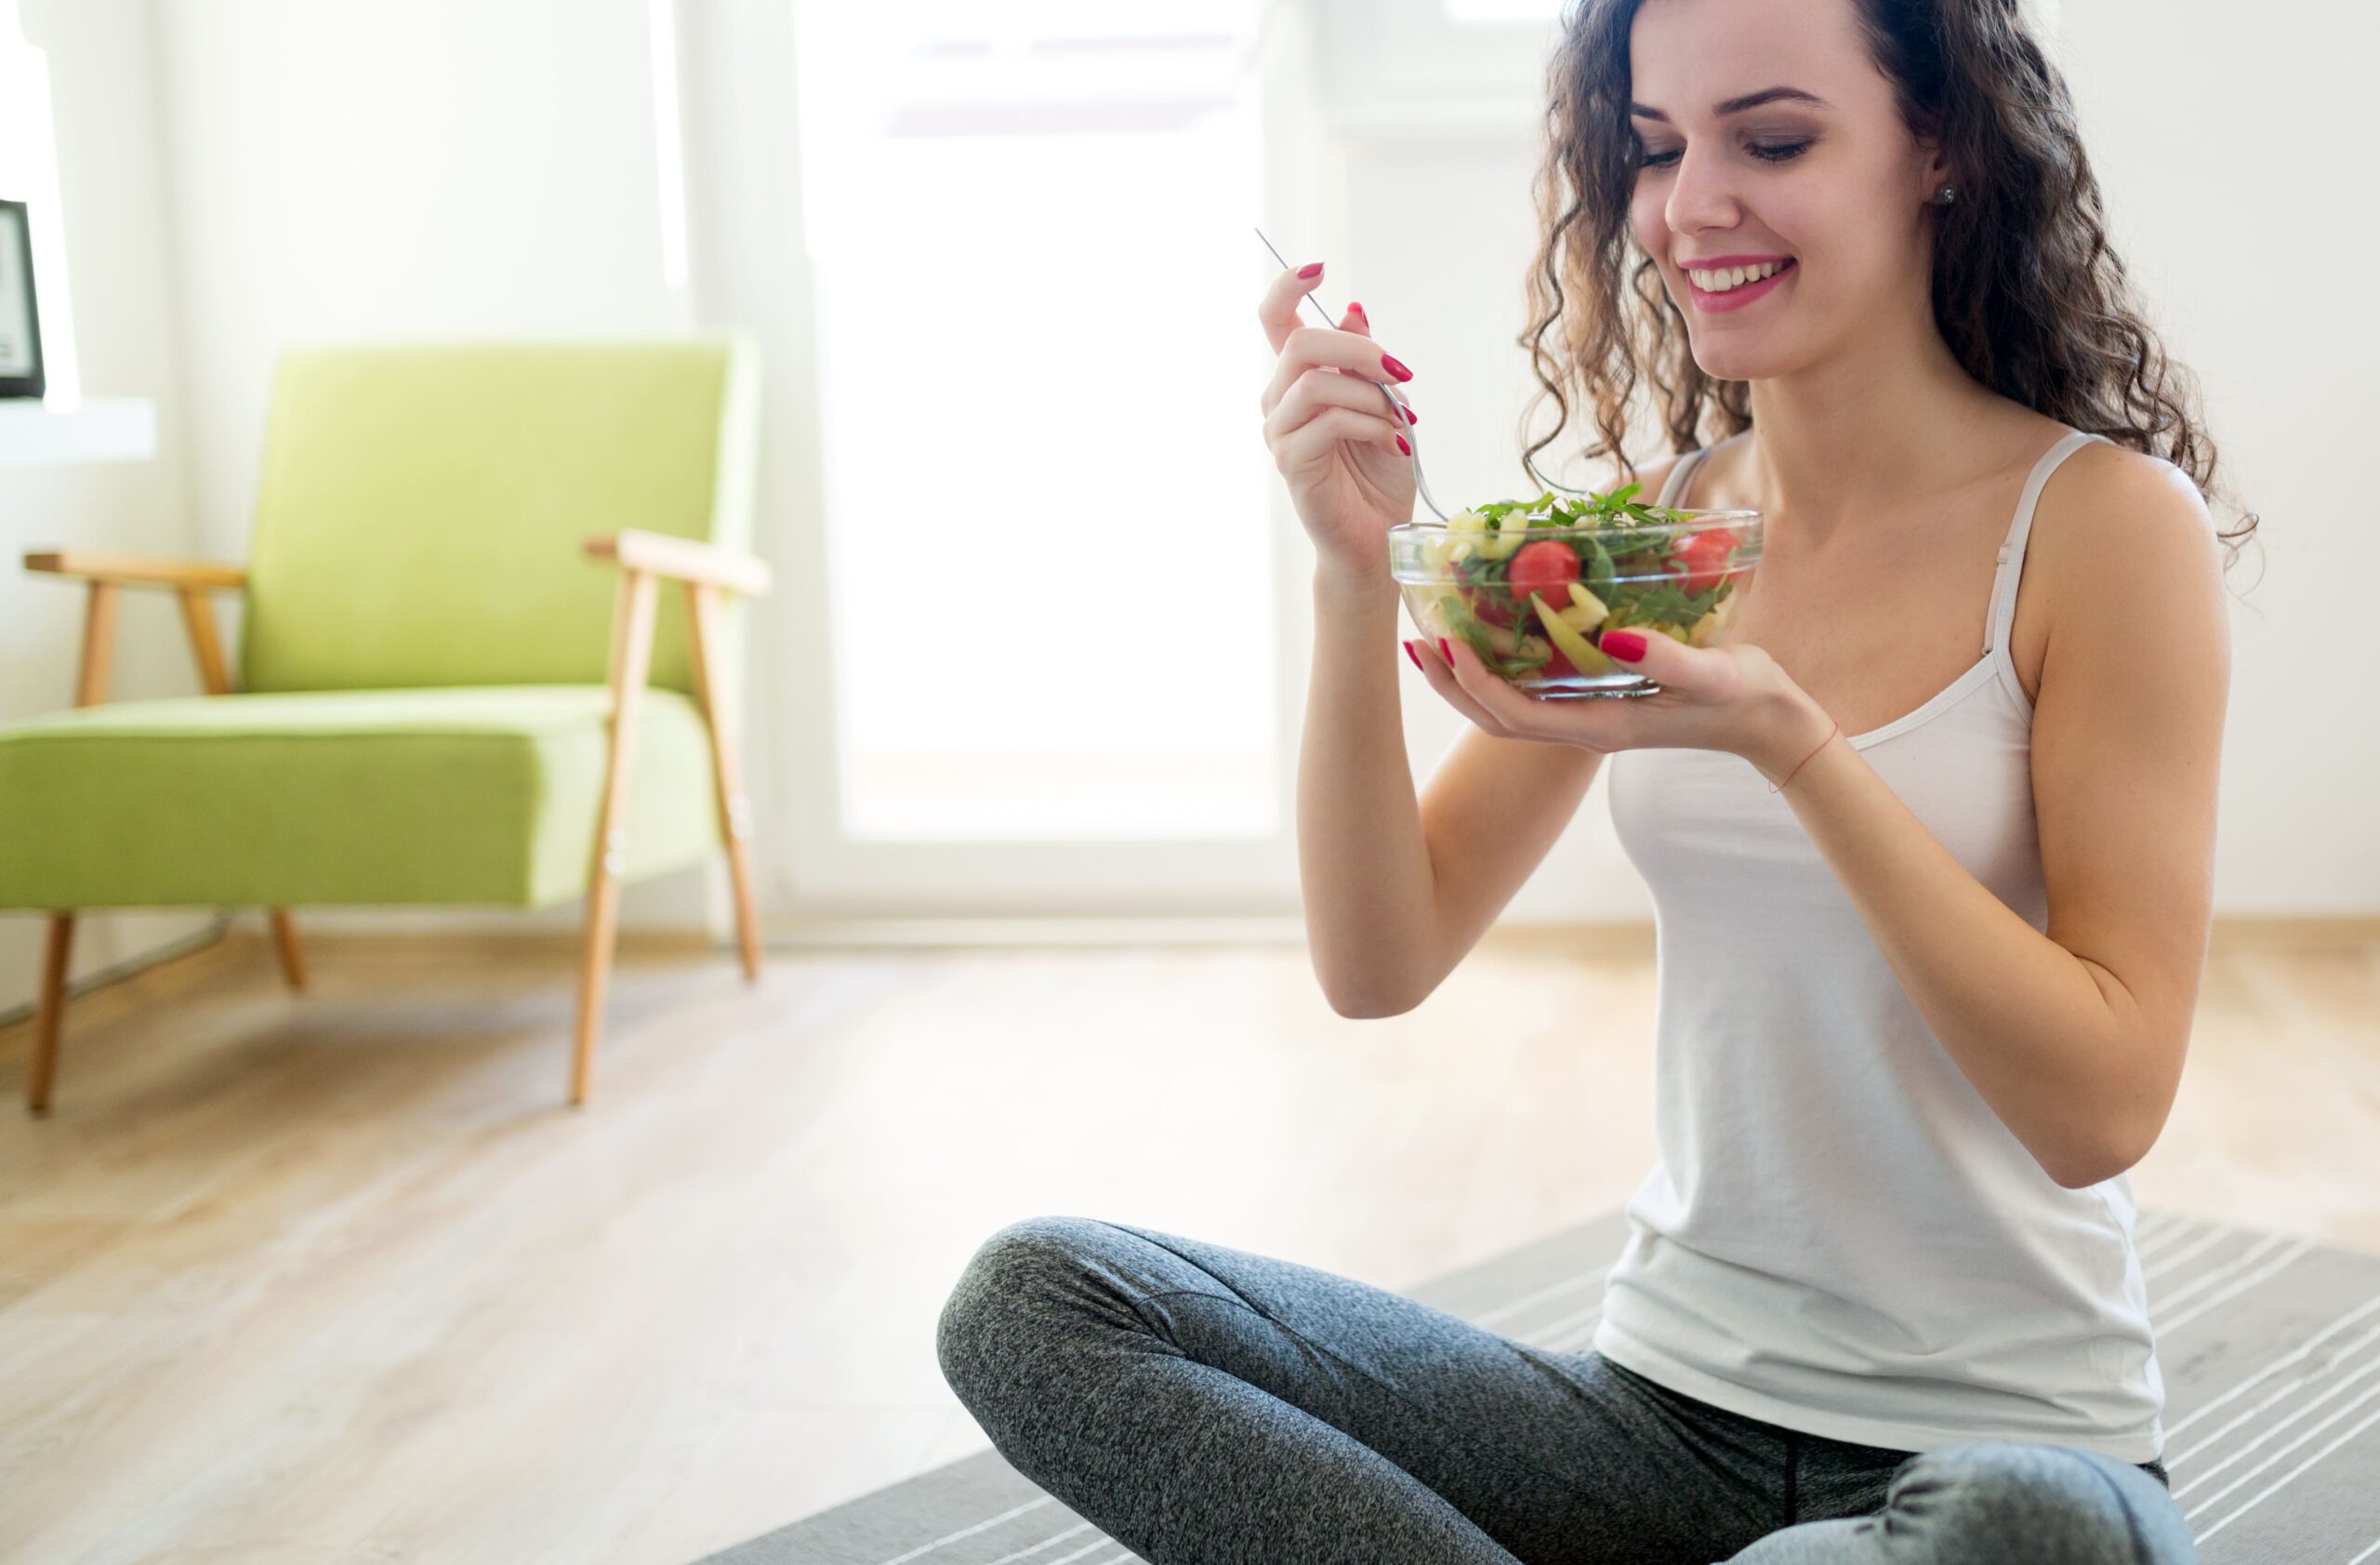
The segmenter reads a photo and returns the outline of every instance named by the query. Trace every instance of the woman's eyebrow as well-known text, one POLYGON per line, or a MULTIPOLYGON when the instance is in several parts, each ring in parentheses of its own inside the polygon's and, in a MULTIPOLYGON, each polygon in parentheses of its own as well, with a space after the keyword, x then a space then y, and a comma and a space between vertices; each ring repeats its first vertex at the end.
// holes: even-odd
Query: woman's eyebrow
MULTIPOLYGON (((1714 113, 1721 117, 1776 101, 1788 101, 1803 103, 1824 109, 1832 106, 1812 93, 1779 85, 1722 101, 1715 106, 1714 113)), ((1640 103, 1631 103, 1631 115, 1667 123, 1669 116, 1660 111, 1640 103)))

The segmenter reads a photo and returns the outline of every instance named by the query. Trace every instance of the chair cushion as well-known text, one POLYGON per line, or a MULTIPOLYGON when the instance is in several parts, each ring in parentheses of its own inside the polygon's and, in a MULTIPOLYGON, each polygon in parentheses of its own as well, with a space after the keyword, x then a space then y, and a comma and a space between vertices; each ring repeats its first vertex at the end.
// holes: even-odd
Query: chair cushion
MULTIPOLYGON (((241 665, 243 688, 256 692, 602 683, 606 677, 618 570, 582 553, 588 536, 632 527, 747 549, 758 419, 758 349, 747 336, 729 332, 660 340, 374 343, 290 349, 274 377, 251 533, 241 665)), ((693 690, 681 590, 660 594, 650 683, 678 692, 693 690)))
MULTIPOLYGON (((605 763, 608 691, 602 686, 545 685, 260 694, 127 702, 62 712, 0 726, 0 908, 59 909, 129 906, 280 906, 402 903, 544 905, 586 890, 605 763)), ((636 879, 694 861, 720 844, 706 734, 692 700, 670 691, 649 691, 640 707, 623 879, 636 879)))

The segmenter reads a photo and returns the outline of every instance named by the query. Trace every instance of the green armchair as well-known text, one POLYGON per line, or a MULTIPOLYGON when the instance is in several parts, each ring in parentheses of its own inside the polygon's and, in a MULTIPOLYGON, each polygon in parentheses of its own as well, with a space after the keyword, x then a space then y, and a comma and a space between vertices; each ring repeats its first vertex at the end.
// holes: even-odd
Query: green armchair
POLYGON ((55 1078, 74 914, 86 908, 248 906, 269 908, 285 976, 302 989, 306 969, 291 908, 406 904, 544 906, 584 893, 588 910, 568 1098, 586 1102, 614 945, 619 885, 727 852, 746 977, 760 970, 746 799, 732 725, 733 599, 766 593, 771 572, 748 552, 757 444, 758 361, 748 339, 733 335, 648 342, 339 347, 289 351, 275 375, 247 568, 69 551, 29 554, 27 568, 85 582, 88 599, 75 709, 0 726, 0 908, 48 915, 26 1102, 46 1112, 55 1078), (206 696, 105 704, 114 619, 125 590, 176 594, 206 696), (216 627, 211 592, 245 590, 238 693, 216 627))

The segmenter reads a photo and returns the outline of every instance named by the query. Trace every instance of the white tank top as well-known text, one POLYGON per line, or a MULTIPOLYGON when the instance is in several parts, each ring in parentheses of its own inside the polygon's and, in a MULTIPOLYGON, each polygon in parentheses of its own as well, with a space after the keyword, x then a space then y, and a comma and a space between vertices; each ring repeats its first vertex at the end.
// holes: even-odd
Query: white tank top
MULTIPOLYGON (((2128 1175, 2069 1190, 2046 1174, 1932 1035, 1791 807, 1747 761, 1724 751, 1654 748, 1616 752, 1608 761, 1610 809, 1621 846, 1652 890, 1657 927, 1656 1165, 1625 1207, 1630 1235, 1611 1274, 1593 1346, 1613 1361, 1684 1394, 1783 1427, 1861 1444, 1914 1452, 1977 1438, 2033 1440, 2088 1448, 2134 1464, 2161 1456, 2164 1394, 2133 1234, 2135 1208, 2128 1175)), ((2047 926, 2029 765, 2031 710, 2007 649, 2024 550, 2038 495, 2056 465, 2096 436, 2069 431, 2030 473, 2000 555, 1978 662, 1912 711, 1848 740, 1963 866, 2037 930, 2047 926)), ((1707 450, 1679 461, 1659 499, 1673 504, 1707 450)))

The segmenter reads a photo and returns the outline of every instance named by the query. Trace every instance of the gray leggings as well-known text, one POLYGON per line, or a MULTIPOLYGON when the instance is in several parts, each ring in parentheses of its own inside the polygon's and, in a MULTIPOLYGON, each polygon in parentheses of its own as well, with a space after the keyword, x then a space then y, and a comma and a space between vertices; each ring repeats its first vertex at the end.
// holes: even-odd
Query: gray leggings
POLYGON ((979 1247, 940 1314, 936 1348, 945 1378, 1012 1467, 1154 1565, 2179 1565, 2197 1555, 2162 1466, 2040 1442, 1975 1441, 1914 1454, 1792 1431, 1694 1400, 1589 1352, 1545 1352, 1411 1299, 1329 1272, 1145 1228, 1076 1216, 1039 1216, 1003 1227, 979 1247))

